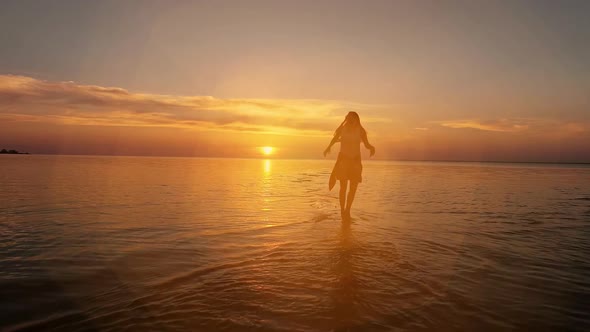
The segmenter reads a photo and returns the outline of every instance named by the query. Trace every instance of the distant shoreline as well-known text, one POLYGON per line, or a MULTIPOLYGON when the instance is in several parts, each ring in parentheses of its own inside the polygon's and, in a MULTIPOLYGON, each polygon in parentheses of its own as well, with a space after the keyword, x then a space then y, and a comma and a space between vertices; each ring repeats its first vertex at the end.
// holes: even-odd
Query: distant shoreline
POLYGON ((0 150, 0 154, 22 154, 27 155, 31 154, 27 152, 20 152, 16 150, 10 149, 12 150, 2 149, 0 150))

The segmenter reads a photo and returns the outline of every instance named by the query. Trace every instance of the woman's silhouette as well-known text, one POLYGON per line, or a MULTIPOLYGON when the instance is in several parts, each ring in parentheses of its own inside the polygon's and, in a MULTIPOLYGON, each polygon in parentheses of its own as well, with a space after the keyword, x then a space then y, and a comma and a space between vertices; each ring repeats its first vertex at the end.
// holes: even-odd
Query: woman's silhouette
POLYGON ((331 174, 329 188, 331 190, 336 180, 340 180, 340 185, 339 198, 342 218, 346 219, 350 218, 350 211, 355 195, 357 189, 358 183, 362 182, 362 169, 360 147, 360 143, 363 142, 364 146, 370 150, 370 155, 373 156, 375 152, 375 148, 368 142, 366 130, 361 126, 359 115, 355 112, 349 112, 346 116, 344 120, 336 130, 333 138, 324 152, 324 157, 330 152, 330 148, 337 142, 341 142, 340 151, 336 163, 331 174), (346 194, 348 182, 350 182, 350 188, 348 194, 346 194))

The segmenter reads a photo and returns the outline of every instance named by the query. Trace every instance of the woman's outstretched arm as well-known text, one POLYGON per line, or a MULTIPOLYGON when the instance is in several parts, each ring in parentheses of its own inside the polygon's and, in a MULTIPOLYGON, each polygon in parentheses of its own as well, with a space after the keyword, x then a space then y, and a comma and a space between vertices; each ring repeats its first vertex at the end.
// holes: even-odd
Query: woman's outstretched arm
POLYGON ((375 147, 370 144, 368 140, 367 134, 365 130, 362 130, 361 137, 363 143, 366 148, 370 150, 370 156, 373 156, 375 153, 375 147))
POLYGON ((337 130, 328 146, 324 151, 324 157, 329 153, 332 146, 336 143, 340 141, 340 130, 337 130))

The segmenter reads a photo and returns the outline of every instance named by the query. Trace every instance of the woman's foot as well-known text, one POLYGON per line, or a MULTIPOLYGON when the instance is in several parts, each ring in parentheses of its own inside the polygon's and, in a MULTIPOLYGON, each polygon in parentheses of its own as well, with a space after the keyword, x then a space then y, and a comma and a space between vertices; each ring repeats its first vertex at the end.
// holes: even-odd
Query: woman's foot
POLYGON ((343 220, 350 220, 351 216, 350 214, 350 210, 346 209, 341 211, 341 216, 343 220))

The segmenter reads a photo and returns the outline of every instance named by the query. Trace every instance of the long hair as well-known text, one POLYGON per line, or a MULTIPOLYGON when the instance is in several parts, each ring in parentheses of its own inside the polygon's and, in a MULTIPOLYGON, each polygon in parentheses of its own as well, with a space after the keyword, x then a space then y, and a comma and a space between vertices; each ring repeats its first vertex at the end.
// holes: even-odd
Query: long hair
POLYGON ((348 126, 358 125, 360 128, 362 134, 366 133, 366 132, 361 123, 360 120, 359 114, 353 111, 350 111, 345 117, 345 118, 339 126, 334 133, 334 136, 338 136, 343 128, 343 127, 348 126))

